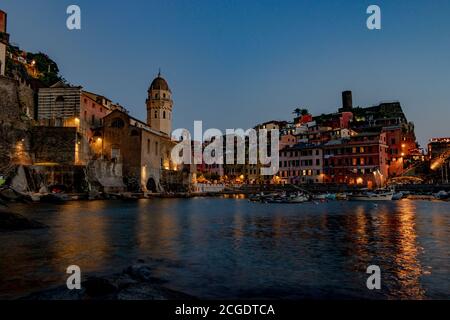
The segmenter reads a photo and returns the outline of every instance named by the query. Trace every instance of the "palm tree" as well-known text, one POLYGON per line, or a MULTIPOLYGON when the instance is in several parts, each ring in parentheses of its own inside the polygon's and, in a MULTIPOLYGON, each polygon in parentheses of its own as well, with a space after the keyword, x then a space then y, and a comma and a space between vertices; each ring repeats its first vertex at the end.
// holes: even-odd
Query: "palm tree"
POLYGON ((304 108, 302 110, 301 108, 301 112, 300 110, 302 116, 308 115, 309 113, 308 109, 304 108))
POLYGON ((296 117, 299 117, 301 114, 301 109, 297 107, 292 113, 296 115, 296 117))

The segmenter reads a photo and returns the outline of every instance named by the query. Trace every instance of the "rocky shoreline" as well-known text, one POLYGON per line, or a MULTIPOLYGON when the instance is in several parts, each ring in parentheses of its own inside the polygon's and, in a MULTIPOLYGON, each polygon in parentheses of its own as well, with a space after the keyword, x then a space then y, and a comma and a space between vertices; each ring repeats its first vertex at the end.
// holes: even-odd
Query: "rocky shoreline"
POLYGON ((139 262, 124 269, 122 272, 103 277, 97 277, 93 276, 82 282, 79 290, 70 290, 65 286, 60 286, 55 288, 34 293, 20 299, 21 300, 195 300, 196 298, 187 294, 170 289, 164 286, 165 281, 153 276, 152 269, 141 260, 139 262))
POLYGON ((0 209, 0 232, 18 231, 32 229, 36 229, 47 228, 47 226, 41 223, 24 217, 16 213, 10 212, 4 209, 0 209))

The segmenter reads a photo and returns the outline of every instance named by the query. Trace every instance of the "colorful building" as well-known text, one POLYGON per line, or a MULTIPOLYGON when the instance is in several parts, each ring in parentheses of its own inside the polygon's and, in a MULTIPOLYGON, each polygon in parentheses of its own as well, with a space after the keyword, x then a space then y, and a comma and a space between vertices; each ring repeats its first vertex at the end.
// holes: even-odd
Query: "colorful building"
POLYGON ((323 151, 321 145, 309 144, 297 144, 296 146, 284 148, 280 152, 280 170, 278 175, 283 183, 300 184, 304 184, 323 183, 323 151))
POLYGON ((386 133, 360 133, 349 138, 330 141, 323 146, 323 158, 324 182, 362 186, 370 188, 380 187, 386 184, 388 176, 388 147, 386 139, 386 133))
POLYGON ((61 81, 48 88, 40 88, 38 95, 38 102, 37 121, 40 126, 59 127, 72 127, 77 128, 78 135, 76 145, 76 151, 75 164, 86 164, 89 160, 96 159, 100 153, 100 146, 95 136, 102 124, 103 118, 112 111, 112 106, 111 101, 104 97, 84 90, 79 86, 71 86, 61 81))

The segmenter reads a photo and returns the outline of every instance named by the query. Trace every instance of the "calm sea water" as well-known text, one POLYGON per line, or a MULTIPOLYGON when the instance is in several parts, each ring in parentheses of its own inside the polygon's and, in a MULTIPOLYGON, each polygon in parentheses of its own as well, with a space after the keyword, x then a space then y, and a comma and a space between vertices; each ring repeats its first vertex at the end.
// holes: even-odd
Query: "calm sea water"
POLYGON ((67 266, 74 264, 80 266, 84 276, 116 273, 141 258, 153 267, 156 276, 166 281, 168 287, 202 298, 274 298, 297 299, 305 298, 434 299, 450 299, 450 202, 407 201, 374 203, 340 202, 296 204, 259 204, 238 198, 155 199, 132 202, 112 201, 75 202, 59 206, 39 205, 14 207, 15 211, 48 225, 50 229, 0 233, 0 298, 6 299, 15 298, 47 288, 65 284, 67 266), (382 290, 370 292, 366 287, 366 268, 372 264, 380 266, 382 273, 382 290))

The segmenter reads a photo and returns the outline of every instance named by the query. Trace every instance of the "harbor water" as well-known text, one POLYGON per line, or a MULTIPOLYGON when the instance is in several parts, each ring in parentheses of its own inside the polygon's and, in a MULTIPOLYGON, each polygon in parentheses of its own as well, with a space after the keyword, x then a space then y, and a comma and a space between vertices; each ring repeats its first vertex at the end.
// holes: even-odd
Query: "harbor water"
POLYGON ((50 288, 65 285, 68 265, 79 265, 83 279, 90 275, 106 275, 118 272, 142 258, 154 271, 154 276, 164 282, 167 287, 201 298, 216 299, 240 298, 297 299, 309 298, 316 299, 446 299, 450 298, 450 202, 403 200, 399 201, 367 202, 334 201, 321 203, 285 204, 271 204, 253 203, 240 196, 226 198, 146 199, 135 201, 86 201, 72 202, 62 205, 14 205, 9 209, 45 224, 49 228, 0 233, 0 299, 13 299, 50 288), (381 290, 369 290, 366 285, 367 267, 375 264, 381 269, 381 290))

